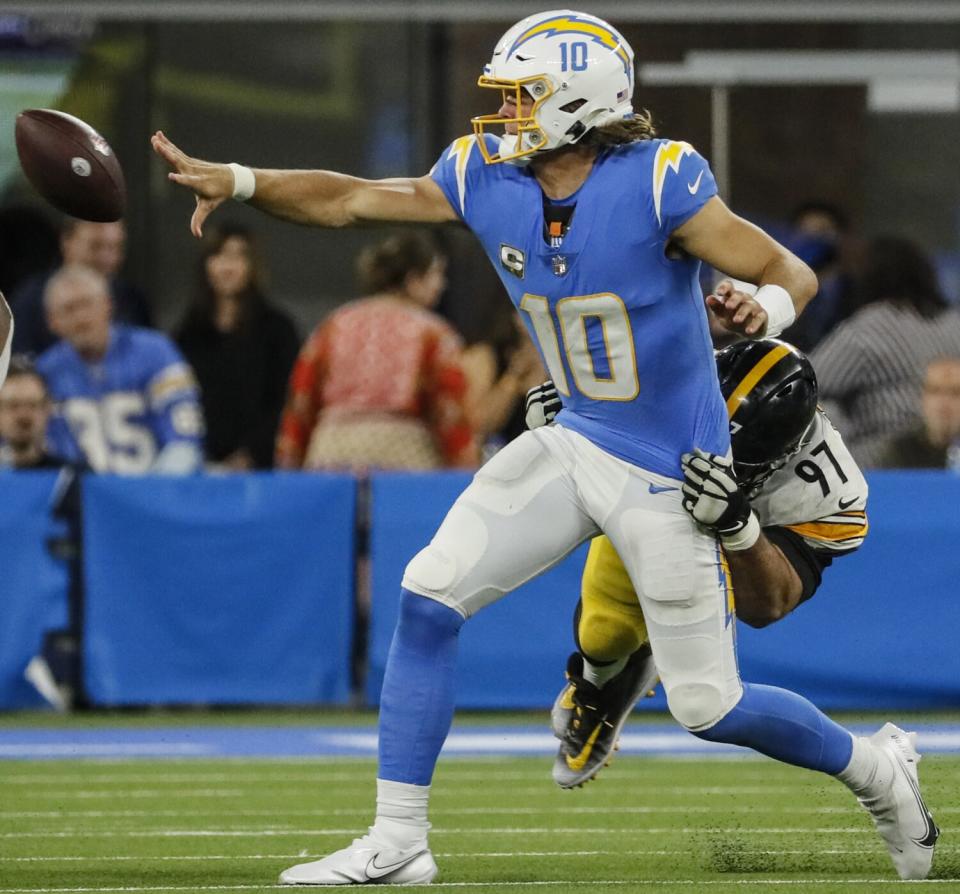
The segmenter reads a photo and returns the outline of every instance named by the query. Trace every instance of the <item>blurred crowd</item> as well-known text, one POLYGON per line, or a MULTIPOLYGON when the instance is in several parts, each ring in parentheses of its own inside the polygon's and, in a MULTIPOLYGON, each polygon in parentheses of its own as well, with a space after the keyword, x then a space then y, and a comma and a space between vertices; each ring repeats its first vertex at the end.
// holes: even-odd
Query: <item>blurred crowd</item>
MULTIPOLYGON (((151 326, 151 306, 144 293, 122 277, 127 237, 123 224, 66 220, 52 248, 0 271, 15 317, 15 361, 0 395, 0 465, 21 469, 68 465, 93 472, 186 474, 203 469, 228 472, 276 468, 350 471, 363 480, 371 469, 473 468, 523 430, 523 395, 547 375, 520 319, 507 308, 489 326, 485 339, 469 346, 436 308, 446 288, 446 257, 429 235, 408 230, 371 243, 356 260, 357 294, 328 315, 302 343, 293 319, 268 296, 266 266, 253 232, 228 222, 206 235, 197 255, 193 287, 184 317, 169 335, 151 326)), ((819 379, 822 402, 863 467, 960 468, 960 311, 942 292, 931 260, 921 247, 903 238, 860 239, 839 209, 820 202, 797 208, 784 241, 817 271, 821 291, 809 310, 782 336, 809 353, 819 379)))

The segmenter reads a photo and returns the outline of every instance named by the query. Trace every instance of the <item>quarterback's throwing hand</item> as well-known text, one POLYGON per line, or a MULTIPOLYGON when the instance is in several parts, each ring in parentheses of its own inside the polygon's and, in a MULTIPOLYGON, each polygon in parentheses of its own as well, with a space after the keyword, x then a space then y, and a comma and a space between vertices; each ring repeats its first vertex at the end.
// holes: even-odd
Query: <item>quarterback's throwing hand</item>
POLYGON ((552 423, 562 406, 556 387, 551 380, 547 381, 528 390, 525 402, 525 420, 528 429, 534 429, 552 423))
POLYGON ((681 466, 684 478, 682 506, 698 524, 715 532, 720 538, 725 548, 736 551, 747 549, 754 545, 760 533, 759 523, 748 500, 739 488, 733 470, 731 461, 724 457, 695 448, 693 452, 681 456, 681 466))
POLYGON ((737 290, 731 281, 725 280, 718 284, 713 294, 707 296, 706 303, 722 326, 732 332, 749 337, 762 337, 766 331, 768 319, 766 311, 752 296, 742 291, 737 290))
POLYGON ((226 164, 216 164, 189 157, 166 137, 162 132, 158 131, 151 138, 152 148, 175 170, 167 175, 169 179, 192 190, 196 198, 196 207, 191 220, 191 232, 199 239, 202 235, 202 225, 211 212, 224 201, 233 195, 234 177, 232 170, 226 164))

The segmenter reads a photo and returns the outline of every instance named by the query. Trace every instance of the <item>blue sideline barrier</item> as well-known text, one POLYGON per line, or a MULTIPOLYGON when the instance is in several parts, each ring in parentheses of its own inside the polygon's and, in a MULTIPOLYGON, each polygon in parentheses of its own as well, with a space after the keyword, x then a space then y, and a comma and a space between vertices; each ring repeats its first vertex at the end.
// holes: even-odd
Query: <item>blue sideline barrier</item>
MULTIPOLYGON (((890 472, 870 475, 870 533, 861 551, 834 563, 815 597, 782 622, 759 631, 739 624, 738 645, 743 679, 785 686, 805 694, 826 709, 855 709, 960 707, 960 501, 960 477, 934 472, 890 472)), ((549 705, 562 685, 565 658, 572 648, 571 615, 577 598, 584 553, 582 549, 549 573, 471 619, 462 629, 458 689, 458 707, 542 708, 549 705)), ((380 475, 373 481, 373 603, 367 700, 376 704, 396 615, 399 585, 406 562, 427 543, 455 497, 470 479, 465 475, 380 475)), ((663 693, 641 703, 644 707, 665 708, 663 693)))
POLYGON ((46 547, 47 538, 62 532, 51 516, 51 504, 58 472, 13 472, 5 471, 0 474, 0 588, 0 709, 17 709, 43 706, 45 702, 22 677, 28 661, 40 651, 45 631, 64 627, 67 622, 67 570, 64 564, 51 558, 46 547))
MULTIPOLYGON (((178 479, 87 478, 84 484, 87 604, 85 647, 86 682, 94 703, 105 705, 197 703, 342 703, 348 701, 352 615, 354 484, 347 477, 281 474, 178 479)), ((946 473, 871 473, 870 533, 862 550, 828 568, 819 594, 782 622, 758 632, 740 625, 738 641, 743 678, 795 688, 828 709, 892 709, 960 707, 960 480, 946 473)), ((571 621, 584 554, 583 548, 558 567, 470 620, 461 634, 458 698, 460 707, 542 708, 550 704, 561 684, 565 658, 572 648, 571 621)), ((66 570, 48 555, 45 542, 57 529, 49 514, 55 473, 0 474, 0 709, 36 706, 42 701, 21 678, 26 663, 39 649, 44 631, 66 624, 66 570)), ((371 540, 373 597, 367 700, 376 704, 396 615, 400 580, 407 561, 426 544, 469 476, 457 473, 375 475, 371 540)), ((664 707, 662 695, 643 706, 664 707)))
POLYGON ((960 707, 960 476, 946 472, 870 472, 868 510, 870 530, 863 547, 855 554, 835 562, 824 574, 823 584, 813 599, 787 618, 761 631, 740 627, 739 653, 743 678, 795 688, 826 709, 911 709, 960 707))
POLYGON ((88 476, 84 483, 86 612, 85 617, 85 683, 94 705, 205 703, 342 703, 348 700, 352 629, 354 513, 355 487, 351 477, 329 475, 255 474, 238 476, 138 479, 88 476))

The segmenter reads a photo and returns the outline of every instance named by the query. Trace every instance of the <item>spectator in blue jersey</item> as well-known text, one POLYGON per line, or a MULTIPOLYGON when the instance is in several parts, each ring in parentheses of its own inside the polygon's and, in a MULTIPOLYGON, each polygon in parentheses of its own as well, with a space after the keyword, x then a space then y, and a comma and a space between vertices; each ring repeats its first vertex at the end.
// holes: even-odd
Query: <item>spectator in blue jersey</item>
POLYGON ((299 347, 299 337, 291 318, 267 300, 263 290, 263 269, 252 233, 246 227, 227 223, 208 235, 201 252, 191 304, 175 339, 195 374, 201 390, 206 428, 205 449, 207 461, 223 469, 236 471, 271 468, 273 464, 274 443, 287 391, 287 384, 299 347))
POLYGON ((850 787, 870 811, 902 878, 924 878, 930 870, 937 831, 919 795, 911 737, 890 724, 870 738, 854 736, 796 693, 741 681, 734 645, 733 598, 723 552, 752 550, 759 543, 760 523, 733 478, 728 414, 718 384, 698 275, 701 261, 760 288, 751 297, 724 281, 706 301, 725 326, 749 338, 779 334, 814 296, 818 280, 805 263, 724 205, 707 162, 688 143, 658 139, 649 114, 633 110, 634 56, 623 36, 605 22, 587 13, 558 9, 526 17, 501 37, 478 82, 501 102, 498 111, 471 118, 472 132, 450 143, 427 176, 371 181, 334 172, 269 170, 191 159, 158 132, 152 146, 173 168, 169 178, 195 192, 194 233, 217 206, 232 197, 298 223, 334 227, 376 222, 463 223, 477 236, 558 384, 562 406, 554 424, 518 436, 483 466, 455 502, 432 540, 407 565, 380 701, 377 813, 369 832, 330 856, 283 871, 284 884, 430 883, 438 870, 428 845, 428 805, 434 768, 453 716, 459 631, 466 620, 567 556, 578 545, 602 530, 623 558, 647 621, 653 653, 674 719, 702 739, 745 745, 781 761, 832 775, 850 787))
MULTIPOLYGON (((120 278, 119 273, 125 259, 126 231, 123 221, 102 223, 66 218, 62 226, 60 237, 60 252, 63 266, 84 265, 98 271, 108 281, 114 319, 118 322, 140 326, 150 326, 150 312, 145 296, 140 289, 120 278)), ((13 348, 17 353, 40 354, 56 341, 57 336, 49 327, 44 306, 44 294, 49 281, 59 267, 23 280, 11 297, 11 305, 17 321, 17 329, 13 348)))
POLYGON ((112 323, 110 294, 106 278, 91 268, 70 265, 55 273, 48 283, 44 297, 50 329, 63 339, 38 357, 37 368, 45 378, 56 407, 49 433, 54 451, 68 459, 85 462, 94 471, 132 474, 155 473, 186 474, 201 467, 203 423, 198 391, 192 372, 168 336, 156 331, 112 323))

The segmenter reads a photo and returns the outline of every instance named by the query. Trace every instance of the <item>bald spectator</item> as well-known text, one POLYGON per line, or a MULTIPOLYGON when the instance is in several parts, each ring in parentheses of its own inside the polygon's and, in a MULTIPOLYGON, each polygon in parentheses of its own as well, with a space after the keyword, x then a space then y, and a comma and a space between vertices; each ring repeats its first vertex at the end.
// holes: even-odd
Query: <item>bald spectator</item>
MULTIPOLYGON (((61 230, 60 245, 63 266, 83 265, 95 270, 108 280, 114 316, 118 322, 141 326, 150 326, 150 316, 147 301, 140 290, 119 278, 119 272, 125 259, 126 231, 124 222, 98 223, 67 218, 61 230)), ((55 270, 24 280, 10 300, 17 323, 14 351, 35 354, 39 354, 51 346, 56 339, 46 320, 43 297, 48 282, 55 270)))
POLYGON ((177 474, 195 471, 202 463, 202 418, 197 387, 192 372, 170 339, 160 332, 112 323, 108 282, 98 271, 79 266, 62 267, 49 281, 44 295, 50 329, 63 339, 38 358, 37 367, 46 380, 56 408, 49 431, 55 452, 72 461, 82 461, 96 471, 132 474, 154 472, 177 474))
POLYGON ((927 367, 921 400, 922 424, 890 441, 879 465, 890 468, 944 468, 948 466, 959 471, 957 454, 960 450, 960 357, 937 358, 927 367))

